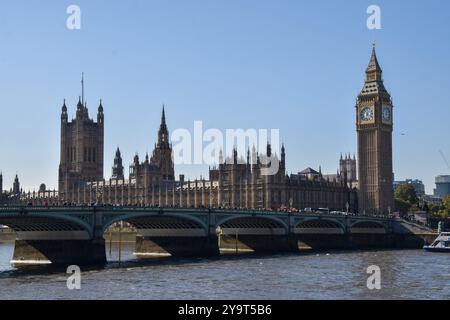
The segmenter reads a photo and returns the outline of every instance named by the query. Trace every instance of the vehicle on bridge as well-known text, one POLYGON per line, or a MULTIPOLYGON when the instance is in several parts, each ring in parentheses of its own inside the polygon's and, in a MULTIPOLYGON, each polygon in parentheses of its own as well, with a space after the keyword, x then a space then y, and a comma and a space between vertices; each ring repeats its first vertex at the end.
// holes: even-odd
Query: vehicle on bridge
POLYGON ((445 252, 450 253, 450 232, 442 232, 431 245, 427 246, 424 246, 424 250, 430 252, 445 252))

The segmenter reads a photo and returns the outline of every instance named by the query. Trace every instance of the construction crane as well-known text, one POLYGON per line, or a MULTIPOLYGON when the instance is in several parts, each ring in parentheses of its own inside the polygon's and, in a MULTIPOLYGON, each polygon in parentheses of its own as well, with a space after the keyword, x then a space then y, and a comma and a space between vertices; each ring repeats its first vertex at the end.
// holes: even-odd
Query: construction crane
POLYGON ((443 159, 446 164, 447 167, 450 171, 450 165, 447 159, 442 151, 443 150, 439 150, 440 153, 443 159))

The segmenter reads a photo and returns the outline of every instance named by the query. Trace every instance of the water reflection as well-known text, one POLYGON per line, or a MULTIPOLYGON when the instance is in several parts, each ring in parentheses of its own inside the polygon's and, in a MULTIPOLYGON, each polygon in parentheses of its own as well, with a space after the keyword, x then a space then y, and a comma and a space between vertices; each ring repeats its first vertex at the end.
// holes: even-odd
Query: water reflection
POLYGON ((449 255, 426 253, 420 250, 352 252, 337 252, 297 255, 220 257, 215 259, 177 259, 167 258, 144 262, 135 259, 133 254, 134 244, 122 244, 121 261, 119 264, 117 246, 112 247, 110 257, 108 245, 106 249, 107 257, 111 262, 103 268, 82 268, 82 289, 78 291, 69 291, 66 286, 67 276, 64 271, 50 268, 43 270, 14 270, 9 264, 13 249, 13 244, 0 244, 0 288, 9 288, 0 290, 0 299, 210 299, 450 299, 450 276, 449 255), (367 277, 366 270, 369 265, 379 265, 382 273, 382 289, 371 291, 366 288, 367 277))

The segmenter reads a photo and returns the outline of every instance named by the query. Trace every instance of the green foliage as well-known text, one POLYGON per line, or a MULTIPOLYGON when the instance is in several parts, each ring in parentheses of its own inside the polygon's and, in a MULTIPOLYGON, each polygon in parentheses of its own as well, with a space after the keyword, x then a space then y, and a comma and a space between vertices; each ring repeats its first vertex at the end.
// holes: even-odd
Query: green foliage
POLYGON ((428 206, 429 208, 429 212, 433 215, 438 213, 441 209, 441 207, 437 205, 433 204, 429 204, 428 206))
POLYGON ((408 202, 398 198, 395 198, 395 211, 397 211, 401 213, 402 214, 407 214, 411 207, 411 204, 408 202))
MULTIPOLYGON (((411 184, 405 184, 398 187, 395 192, 395 210, 402 214, 406 214, 410 211, 414 211, 417 210, 418 199, 417 194, 415 190, 411 184)), ((437 213, 438 210, 435 209, 437 213)))
POLYGON ((417 194, 414 188, 411 184, 403 184, 398 187, 395 192, 395 198, 407 202, 412 206, 412 205, 416 205, 418 203, 418 199, 417 194))
POLYGON ((432 216, 434 216, 440 218, 446 218, 450 217, 450 211, 448 209, 444 209, 437 212, 437 213, 432 216))
POLYGON ((443 199, 442 204, 443 205, 432 205, 434 204, 429 205, 429 211, 433 217, 440 218, 449 218, 450 216, 450 194, 443 199))
POLYGON ((450 195, 446 195, 448 196, 444 197, 443 202, 444 207, 448 210, 450 210, 450 195))

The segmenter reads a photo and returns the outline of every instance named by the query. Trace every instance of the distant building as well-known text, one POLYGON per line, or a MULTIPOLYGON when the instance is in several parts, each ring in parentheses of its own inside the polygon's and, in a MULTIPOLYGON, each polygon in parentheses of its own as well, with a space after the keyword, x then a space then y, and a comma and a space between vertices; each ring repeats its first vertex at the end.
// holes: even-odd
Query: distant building
POLYGON ((281 149, 281 160, 275 153, 273 161, 279 161, 279 171, 274 175, 264 175, 263 170, 265 166, 259 157, 271 157, 273 153, 270 144, 268 144, 266 154, 258 154, 255 149, 247 151, 247 162, 243 159, 239 160, 236 148, 232 156, 210 170, 210 184, 218 186, 218 205, 224 207, 234 207, 276 209, 282 207, 309 208, 328 208, 336 210, 348 210, 354 213, 357 209, 357 191, 348 187, 344 177, 331 180, 323 176, 321 168, 317 171, 309 167, 296 174, 287 175, 285 164, 286 154, 284 144, 281 149))
POLYGON ((450 175, 440 175, 442 176, 437 176, 435 180, 436 185, 436 189, 434 189, 434 195, 437 197, 443 198, 448 195, 450 195, 450 175))
POLYGON ((306 178, 311 180, 320 176, 321 176, 321 170, 319 167, 319 172, 309 167, 305 169, 298 173, 299 176, 302 176, 306 178))
POLYGON ((346 157, 344 158, 341 153, 341 157, 339 162, 339 166, 341 175, 345 175, 347 177, 347 181, 351 183, 357 181, 357 164, 356 157, 357 156, 353 155, 353 159, 349 154, 344 156, 346 157))
POLYGON ((394 181, 393 185, 394 189, 394 193, 396 191, 398 187, 402 185, 409 184, 414 188, 418 196, 425 195, 425 187, 422 181, 417 179, 407 179, 403 181, 394 181))
POLYGON ((61 120, 61 142, 59 176, 59 191, 61 196, 66 197, 70 194, 78 190, 79 186, 87 182, 103 180, 104 133, 104 119, 103 108, 101 100, 98 109, 97 118, 97 122, 89 118, 88 108, 85 102, 80 98, 77 105, 76 118, 71 121, 68 120, 67 106, 65 100, 62 107, 61 120))
POLYGON ((3 177, 1 172, 0 175, 0 204, 16 203, 16 202, 20 200, 20 198, 23 193, 23 191, 20 186, 20 183, 18 175, 16 173, 15 178, 12 186, 13 187, 8 190, 3 191, 3 177))
POLYGON ((12 194, 15 195, 20 195, 21 191, 19 179, 17 174, 16 173, 15 179, 13 185, 12 194))
POLYGON ((433 205, 440 206, 442 205, 442 199, 433 195, 424 195, 419 197, 419 202, 425 202, 429 205, 433 205))
POLYGON ((109 181, 103 178, 103 167, 104 115, 102 103, 98 108, 97 123, 90 119, 86 105, 79 99, 76 117, 72 122, 68 122, 67 108, 65 102, 62 108, 61 125, 61 163, 59 171, 59 199, 66 202, 83 203, 94 202, 127 204, 150 203, 150 196, 153 204, 157 202, 154 197, 162 198, 155 190, 159 192, 167 189, 165 182, 172 182, 168 185, 173 185, 174 179, 174 167, 172 157, 172 147, 169 141, 169 133, 166 123, 164 107, 162 112, 161 123, 158 133, 158 139, 151 157, 147 154, 144 162, 140 162, 138 154, 136 154, 133 162, 129 169, 129 180, 125 179, 123 162, 120 149, 117 148, 112 169, 112 175, 109 181))

